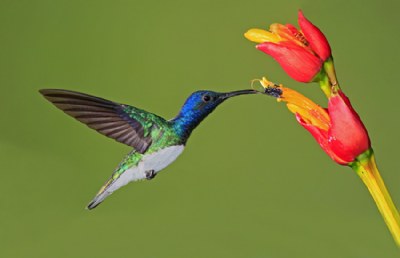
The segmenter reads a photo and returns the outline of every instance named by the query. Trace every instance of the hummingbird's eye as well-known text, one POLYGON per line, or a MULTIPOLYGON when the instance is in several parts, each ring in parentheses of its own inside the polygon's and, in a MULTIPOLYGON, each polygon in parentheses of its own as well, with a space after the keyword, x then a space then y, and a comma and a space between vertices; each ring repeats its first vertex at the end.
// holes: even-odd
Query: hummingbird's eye
POLYGON ((204 95, 202 98, 203 101, 206 102, 210 101, 211 99, 212 98, 208 95, 204 95))

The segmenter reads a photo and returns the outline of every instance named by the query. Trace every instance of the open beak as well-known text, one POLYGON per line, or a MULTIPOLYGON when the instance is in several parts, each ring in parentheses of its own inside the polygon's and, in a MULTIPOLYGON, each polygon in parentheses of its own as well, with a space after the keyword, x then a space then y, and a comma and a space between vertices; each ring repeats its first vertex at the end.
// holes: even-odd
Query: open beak
POLYGON ((221 93, 222 94, 218 97, 222 100, 225 100, 231 97, 240 95, 251 94, 255 94, 259 93, 258 91, 251 89, 245 89, 247 90, 231 91, 233 92, 221 93))

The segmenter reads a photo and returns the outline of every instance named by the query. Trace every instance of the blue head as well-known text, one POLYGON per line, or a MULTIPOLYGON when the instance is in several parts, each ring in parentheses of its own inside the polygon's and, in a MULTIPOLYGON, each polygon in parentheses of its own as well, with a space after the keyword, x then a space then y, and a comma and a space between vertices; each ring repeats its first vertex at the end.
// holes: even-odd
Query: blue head
POLYGON ((243 90, 224 93, 220 93, 206 90, 198 91, 193 93, 188 97, 186 101, 182 107, 178 116, 173 119, 174 127, 177 132, 183 137, 188 137, 194 128, 206 117, 220 104, 230 97, 246 94, 254 94, 259 92, 252 90, 243 90))

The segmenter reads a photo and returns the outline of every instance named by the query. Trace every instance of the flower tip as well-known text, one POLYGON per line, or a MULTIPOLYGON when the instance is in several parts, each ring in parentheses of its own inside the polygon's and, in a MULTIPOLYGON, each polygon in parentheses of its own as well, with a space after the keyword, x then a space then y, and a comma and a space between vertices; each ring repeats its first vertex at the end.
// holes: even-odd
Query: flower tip
POLYGON ((298 19, 301 20, 299 19, 303 20, 306 19, 304 15, 302 10, 300 8, 298 11, 298 19))
POLYGON ((307 24, 312 24, 314 26, 305 16, 302 10, 300 8, 298 11, 298 24, 300 25, 301 29, 303 29, 302 26, 302 24, 309 23, 307 24))
POLYGON ((256 49, 257 49, 267 54, 270 54, 270 51, 271 45, 274 45, 274 43, 264 42, 265 43, 261 43, 256 45, 256 49))
POLYGON ((301 9, 299 9, 298 14, 298 22, 303 33, 306 38, 309 42, 311 47, 320 58, 324 61, 326 61, 330 56, 331 58, 331 49, 329 44, 325 36, 321 31, 321 30, 305 17, 301 9))
POLYGON ((262 39, 261 41, 262 34, 262 30, 256 29, 251 29, 244 33, 244 37, 250 41, 257 43, 262 43, 263 41, 262 39))
POLYGON ((242 35, 245 37, 245 38, 251 41, 250 36, 250 30, 249 30, 247 31, 242 35))
POLYGON ((304 126, 305 124, 305 122, 301 116, 298 112, 295 112, 295 118, 300 125, 304 126))
POLYGON ((268 42, 265 42, 261 43, 257 45, 256 46, 257 49, 263 51, 263 52, 267 51, 269 45, 270 45, 272 44, 268 42))
POLYGON ((261 29, 250 29, 243 35, 249 40, 256 43, 271 42, 277 42, 281 41, 281 40, 280 36, 265 30, 261 29))

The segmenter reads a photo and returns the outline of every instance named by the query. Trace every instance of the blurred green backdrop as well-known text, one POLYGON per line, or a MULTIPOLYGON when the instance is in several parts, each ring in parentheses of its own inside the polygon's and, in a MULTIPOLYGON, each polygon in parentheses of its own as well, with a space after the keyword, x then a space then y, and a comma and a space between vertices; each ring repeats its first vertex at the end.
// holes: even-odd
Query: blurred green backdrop
POLYGON ((255 257, 315 257, 334 258, 397 257, 399 253, 367 190, 351 169, 333 164, 307 132, 301 128, 283 105, 263 96, 247 96, 234 99, 222 105, 194 132, 183 155, 153 181, 135 183, 121 189, 94 211, 83 209, 129 149, 96 133, 57 110, 37 93, 39 88, 62 88, 80 91, 140 107, 168 118, 173 117, 191 92, 200 89, 223 91, 248 88, 251 80, 266 75, 272 80, 297 89, 322 104, 326 101, 316 85, 302 85, 291 80, 272 59, 257 50, 241 35, 250 27, 265 27, 274 22, 296 23, 299 8, 326 33, 333 48, 339 80, 369 129, 381 171, 395 202, 400 206, 400 177, 397 160, 400 127, 398 101, 399 26, 399 1, 265 1, 147 1, 1 0, 0 5, 0 93, 1 121, 0 150, 1 177, 0 214, 0 257, 140 257, 144 258, 191 257, 255 257))

